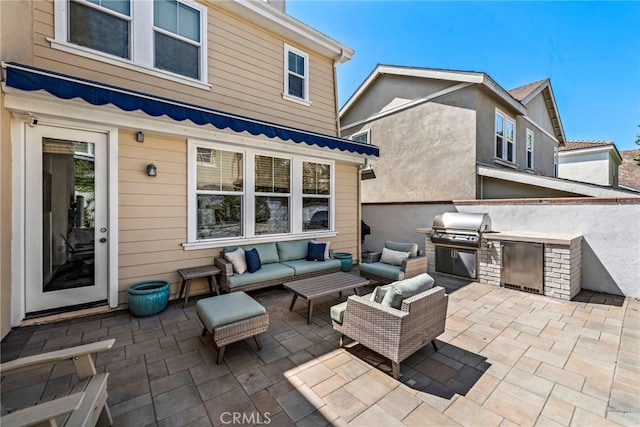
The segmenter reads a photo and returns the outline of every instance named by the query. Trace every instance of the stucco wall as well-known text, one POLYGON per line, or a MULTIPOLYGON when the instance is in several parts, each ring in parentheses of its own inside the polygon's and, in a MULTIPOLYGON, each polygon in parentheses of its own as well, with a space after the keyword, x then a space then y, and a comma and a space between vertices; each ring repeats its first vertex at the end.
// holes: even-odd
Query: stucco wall
MULTIPOLYGON (((486 90, 480 90, 478 94, 478 107, 477 114, 478 134, 477 154, 478 162, 490 165, 494 165, 495 123, 496 107, 515 122, 516 128, 515 170, 526 171, 526 132, 527 128, 534 132, 534 170, 536 174, 546 176, 554 176, 554 153, 555 141, 536 126, 486 92, 486 90)), ((534 111, 538 108, 535 104, 534 111)), ((527 109, 527 116, 530 110, 527 109)))
POLYGON ((475 113, 473 108, 475 101, 475 88, 466 88, 403 111, 375 120, 369 124, 371 141, 380 148, 380 157, 374 169, 377 178, 361 182, 363 202, 441 200, 474 198, 476 193, 475 182, 475 113))
MULTIPOLYGON (((343 127, 348 125, 365 119, 384 110, 415 100, 426 97, 449 87, 454 86, 456 82, 402 76, 386 75, 382 75, 375 80, 358 100, 341 119, 341 124, 343 127)), ((347 129, 342 133, 347 136, 354 133, 354 129, 347 129)))
POLYGON ((541 92, 535 97, 527 103, 527 116, 532 120, 544 130, 552 134, 554 133, 552 121, 549 115, 549 111, 544 100, 544 96, 543 96, 548 89, 546 89, 541 92))
POLYGON ((562 178, 602 185, 611 185, 613 182, 612 171, 610 167, 610 156, 608 152, 599 152, 597 153, 569 154, 563 154, 559 155, 558 175, 562 178))
POLYGON ((488 177, 479 177, 480 183, 481 199, 531 198, 570 197, 578 197, 578 194, 561 191, 548 188, 540 187, 488 177))
POLYGON ((640 259, 637 255, 640 251, 640 239, 632 238, 640 233, 640 203, 628 200, 618 203, 595 199, 580 199, 572 201, 560 201, 556 199, 534 203, 513 202, 507 201, 434 204, 367 204, 362 207, 363 220, 372 228, 372 234, 367 237, 366 243, 370 250, 380 250, 385 240, 415 241, 424 250, 424 235, 415 232, 416 228, 431 228, 434 215, 447 211, 472 212, 487 212, 491 217, 493 229, 497 231, 512 231, 568 234, 575 233, 583 235, 582 258, 582 289, 640 298, 640 259))

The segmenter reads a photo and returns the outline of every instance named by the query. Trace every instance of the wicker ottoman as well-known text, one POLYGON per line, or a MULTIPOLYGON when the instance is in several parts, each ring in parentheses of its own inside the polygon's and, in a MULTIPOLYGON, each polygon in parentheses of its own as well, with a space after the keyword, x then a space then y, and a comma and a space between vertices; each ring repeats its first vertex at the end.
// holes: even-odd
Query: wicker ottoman
POLYGON ((204 326, 202 336, 206 335, 207 331, 212 333, 214 341, 218 349, 217 363, 221 364, 226 345, 249 338, 253 336, 259 351, 262 348, 259 335, 267 330, 269 321, 268 314, 265 308, 244 292, 235 292, 198 300, 195 310, 204 326))

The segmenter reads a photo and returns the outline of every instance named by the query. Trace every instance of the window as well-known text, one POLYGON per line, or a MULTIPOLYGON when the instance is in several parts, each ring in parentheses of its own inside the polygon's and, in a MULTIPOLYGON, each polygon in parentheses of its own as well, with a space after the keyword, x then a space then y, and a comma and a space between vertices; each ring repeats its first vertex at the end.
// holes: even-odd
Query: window
POLYGON ((500 112, 496 111, 495 126, 495 157, 515 164, 515 122, 500 112))
POLYGON ((189 163, 188 244, 197 247, 212 247, 216 245, 236 245, 248 240, 261 241, 270 236, 289 235, 315 235, 326 232, 331 232, 333 219, 333 163, 294 155, 275 155, 255 149, 238 150, 230 145, 198 141, 188 141, 189 163))
POLYGON ((370 144, 369 138, 369 134, 370 132, 368 129, 367 131, 359 133, 357 133, 351 136, 350 139, 354 141, 363 143, 370 144))
POLYGON ((329 217, 331 193, 331 166, 327 164, 307 162, 303 162, 302 195, 303 231, 316 230, 330 230, 329 217))
POLYGON ((88 1, 74 0, 69 3, 69 42, 122 58, 130 59, 130 47, 131 17, 130 4, 128 0, 115 1, 101 0, 92 0, 88 1))
POLYGON ((174 0, 154 0, 154 67, 197 79, 199 78, 200 38, 200 11, 174 0))
POLYGON ((242 207, 244 194, 243 189, 243 172, 244 168, 243 153, 228 151, 197 148, 196 172, 197 240, 218 238, 239 237, 243 235, 242 207))
POLYGON ((290 180, 291 163, 290 159, 256 155, 255 160, 255 172, 254 176, 255 190, 255 235, 286 233, 290 232, 290 201, 291 191, 290 180))
POLYGON ((558 148, 556 147, 554 147, 554 177, 558 177, 558 169, 559 159, 558 148))
POLYGON ((309 102, 309 82, 308 59, 308 55, 305 53, 285 44, 284 51, 285 62, 284 67, 285 71, 284 76, 284 97, 309 102))
POLYGON ((526 169, 534 169, 534 133, 530 129, 526 129, 526 169))
POLYGON ((202 84, 206 82, 206 8, 193 0, 155 0, 151 1, 115 0, 55 0, 55 39, 48 39, 54 48, 135 70, 200 87, 209 87, 202 84))

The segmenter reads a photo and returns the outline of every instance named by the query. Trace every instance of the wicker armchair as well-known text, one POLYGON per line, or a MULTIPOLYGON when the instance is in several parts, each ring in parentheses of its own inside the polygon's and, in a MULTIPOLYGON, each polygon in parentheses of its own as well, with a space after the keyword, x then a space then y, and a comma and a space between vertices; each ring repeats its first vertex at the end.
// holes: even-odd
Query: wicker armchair
POLYGON ((381 258, 381 253, 377 253, 371 258, 369 263, 363 263, 359 265, 359 272, 361 276, 377 283, 386 284, 416 276, 427 271, 428 257, 422 256, 417 244, 387 241, 384 248, 409 252, 411 253, 410 257, 403 260, 401 265, 397 266, 380 262, 381 258))
POLYGON ((370 300, 366 297, 352 296, 348 298, 342 324, 332 320, 334 329, 342 334, 340 345, 343 345, 345 336, 350 338, 391 360, 394 379, 399 379, 399 365, 402 361, 427 344, 431 342, 437 351, 435 338, 445 331, 445 326, 448 298, 444 289, 438 285, 426 291, 404 300, 400 309, 395 309, 370 300))

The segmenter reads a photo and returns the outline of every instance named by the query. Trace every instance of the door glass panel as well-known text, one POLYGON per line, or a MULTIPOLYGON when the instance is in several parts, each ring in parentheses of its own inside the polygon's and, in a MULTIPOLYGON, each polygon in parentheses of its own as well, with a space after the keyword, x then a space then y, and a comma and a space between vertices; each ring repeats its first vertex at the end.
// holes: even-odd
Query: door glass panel
POLYGON ((43 210, 42 214, 43 228, 43 293, 64 289, 94 286, 94 250, 95 194, 94 143, 89 143, 47 138, 42 139, 43 174, 42 183, 43 210))

